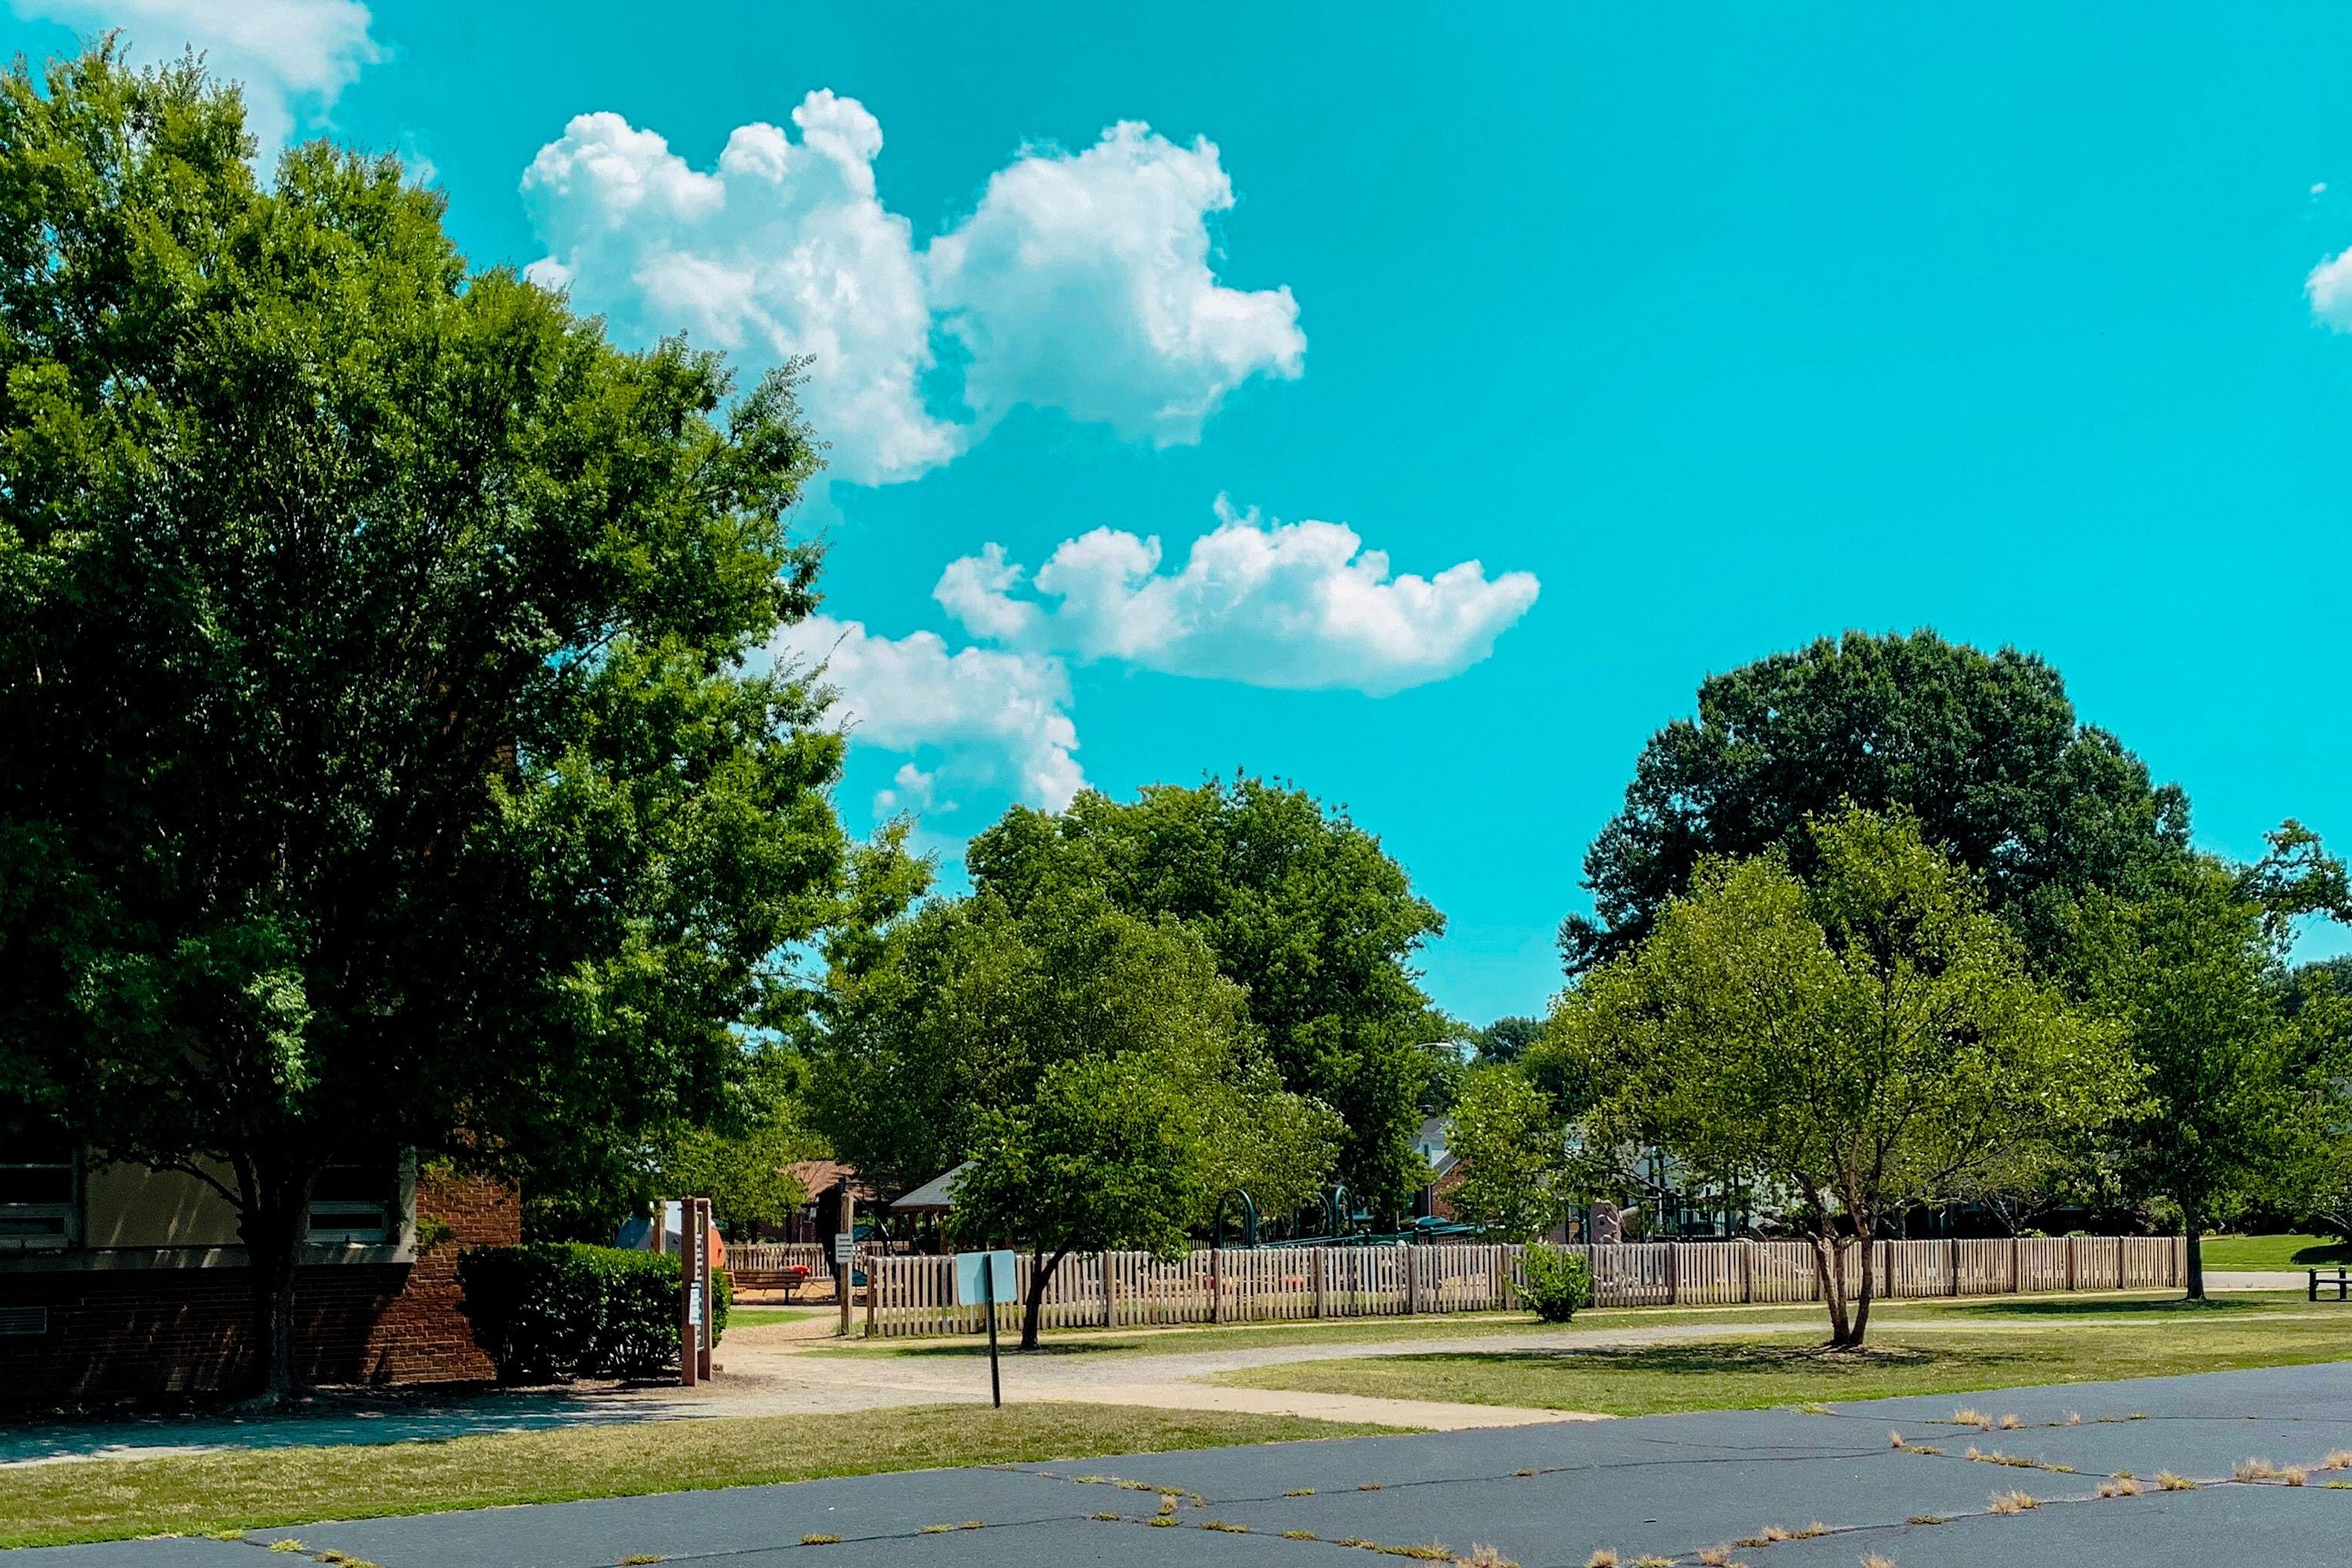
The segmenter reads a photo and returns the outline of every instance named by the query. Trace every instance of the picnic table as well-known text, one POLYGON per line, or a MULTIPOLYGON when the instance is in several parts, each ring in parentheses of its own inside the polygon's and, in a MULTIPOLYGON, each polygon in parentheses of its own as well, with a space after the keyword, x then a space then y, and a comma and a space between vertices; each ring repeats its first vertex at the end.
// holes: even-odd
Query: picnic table
POLYGON ((2308 1299, 2315 1303, 2320 1298, 2322 1287, 2330 1288, 2335 1291, 2335 1300, 2341 1301, 2352 1301, 2352 1270, 2340 1266, 2330 1274, 2325 1274, 2317 1269, 2308 1270, 2308 1299))

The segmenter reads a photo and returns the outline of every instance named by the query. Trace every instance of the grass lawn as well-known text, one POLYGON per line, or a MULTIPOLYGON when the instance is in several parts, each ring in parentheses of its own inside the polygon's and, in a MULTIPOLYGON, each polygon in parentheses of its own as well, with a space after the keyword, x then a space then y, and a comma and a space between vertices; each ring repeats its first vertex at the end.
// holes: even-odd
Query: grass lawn
POLYGON ((2329 1238, 2295 1234, 2254 1236, 2207 1236, 2201 1245, 2204 1267, 2209 1270, 2294 1270, 2352 1264, 2352 1249, 2329 1238))
POLYGON ((996 1410, 971 1406, 913 1407, 824 1416, 684 1419, 387 1445, 275 1448, 139 1459, 52 1463, 0 1469, 0 1547, 58 1544, 165 1533, 219 1534, 286 1524, 815 1479, 864 1473, 1363 1435, 1400 1428, 1232 1412, 1189 1412, 1081 1404, 1040 1404, 996 1410))
POLYGON ((1712 1408, 1738 1408, 2136 1377, 2352 1359, 2352 1311, 2276 1293, 2234 1296, 2197 1307, 2177 1301, 2068 1298, 1893 1308, 1874 1316, 1870 1348, 1861 1354, 1830 1355, 1809 1345, 1738 1335, 1624 1347, 1531 1352, 1469 1352, 1290 1364, 1223 1375, 1217 1381, 1249 1386, 1636 1415, 1712 1408))
POLYGON ((799 1322, 824 1315, 822 1309, 809 1308, 753 1306, 735 1306, 730 1310, 728 1323, 730 1328, 748 1328, 799 1322))
MULTIPOLYGON (((1528 1311, 1404 1318, 1392 1317, 1150 1328, 1046 1332, 1038 1354, 1052 1355, 1131 1355, 1408 1340, 1474 1339, 1499 1334, 1523 1334, 1549 1330, 1528 1311)), ((1574 1328, 1619 1328, 1652 1322, 1748 1324, 1811 1323, 1822 1316, 1820 1308, 1801 1304, 1750 1307, 1601 1309, 1578 1315, 1574 1328)), ((856 1337, 827 1342, 802 1354, 827 1356, 936 1357, 986 1356, 985 1338, 976 1334, 953 1338, 866 1341, 856 1337)))

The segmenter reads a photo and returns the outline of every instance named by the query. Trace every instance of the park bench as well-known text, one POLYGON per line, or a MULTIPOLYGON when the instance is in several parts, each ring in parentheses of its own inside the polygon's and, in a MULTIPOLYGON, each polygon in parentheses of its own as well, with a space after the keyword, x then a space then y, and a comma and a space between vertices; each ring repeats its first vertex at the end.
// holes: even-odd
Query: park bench
POLYGON ((803 1265, 793 1264, 776 1269, 761 1270, 730 1269, 731 1285, 738 1291, 782 1291, 787 1301, 796 1300, 798 1290, 805 1284, 810 1276, 810 1270, 803 1265))
POLYGON ((2337 1301, 2352 1301, 2352 1271, 2344 1267, 2338 1267, 2331 1275, 2315 1269, 2308 1270, 2308 1299, 2315 1302, 2321 1299, 2320 1294, 2323 1287, 2332 1289, 2337 1301))

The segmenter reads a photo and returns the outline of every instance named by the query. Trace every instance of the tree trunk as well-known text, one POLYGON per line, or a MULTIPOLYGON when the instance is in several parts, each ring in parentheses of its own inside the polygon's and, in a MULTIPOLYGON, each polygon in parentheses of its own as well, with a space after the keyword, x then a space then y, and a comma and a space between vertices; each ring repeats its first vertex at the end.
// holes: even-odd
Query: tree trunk
POLYGON ((1033 1255, 1033 1279, 1026 1297, 1020 1350, 1033 1351, 1038 1348, 1040 1320, 1043 1301, 1053 1274, 1067 1253, 1067 1248, 1055 1251, 1049 1259, 1041 1251, 1033 1255))
POLYGON ((247 1254, 252 1300, 251 1333, 255 1354, 251 1390, 256 1404, 274 1405, 300 1394, 305 1386, 294 1343, 297 1270, 308 1229, 310 1181, 264 1184, 240 1216, 239 1229, 247 1254))
POLYGON ((2186 1260, 2186 1300, 2202 1302, 2206 1298, 2201 1253, 2202 1218, 2193 1206, 2184 1203, 2183 1207, 2186 1260))
POLYGON ((1824 1228, 1811 1237, 1815 1251, 1816 1265, 1831 1322, 1832 1336, 1829 1343, 1832 1348, 1842 1348, 1848 1343, 1849 1328, 1842 1258, 1836 1238, 1824 1228))
POLYGON ((1860 1277, 1849 1336, 1836 1348, 1859 1349, 1863 1345, 1875 1291, 1874 1228, 1857 1223, 1855 1239, 1860 1264, 1860 1277))

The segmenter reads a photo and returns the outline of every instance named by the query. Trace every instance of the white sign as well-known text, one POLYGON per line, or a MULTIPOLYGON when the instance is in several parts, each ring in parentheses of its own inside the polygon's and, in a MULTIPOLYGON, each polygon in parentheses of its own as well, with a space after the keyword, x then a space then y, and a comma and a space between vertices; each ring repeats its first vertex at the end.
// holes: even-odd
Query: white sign
POLYGON ((837 1265, 848 1265, 854 1263, 856 1242, 853 1233, 839 1233, 834 1239, 834 1259, 837 1265))
POLYGON ((960 1305, 985 1304, 992 1297, 997 1303, 1013 1302, 1019 1296, 1015 1254, 1008 1249, 990 1252, 960 1253, 955 1256, 956 1302, 960 1305), (992 1285, 983 1273, 992 1259, 994 1268, 992 1285))

